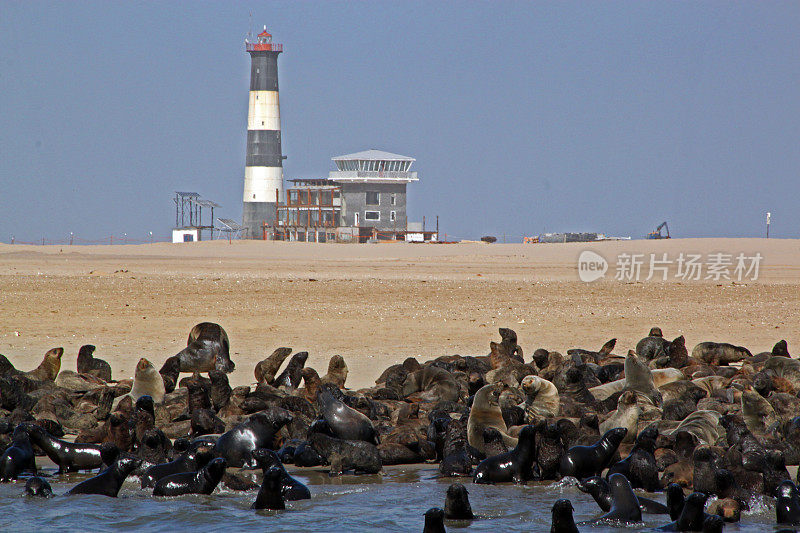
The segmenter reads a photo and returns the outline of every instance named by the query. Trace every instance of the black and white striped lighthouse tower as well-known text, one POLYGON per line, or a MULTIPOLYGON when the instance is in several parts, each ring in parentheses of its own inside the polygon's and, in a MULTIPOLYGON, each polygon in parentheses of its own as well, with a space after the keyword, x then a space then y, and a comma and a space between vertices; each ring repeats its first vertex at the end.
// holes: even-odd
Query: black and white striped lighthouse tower
POLYGON ((272 36, 265 30, 258 34, 256 42, 246 42, 246 49, 251 57, 251 65, 247 141, 247 149, 243 201, 243 225, 247 231, 247 237, 261 239, 263 235, 262 227, 264 223, 274 224, 276 213, 276 203, 282 200, 284 194, 282 164, 280 115, 277 59, 284 46, 272 42, 272 36))

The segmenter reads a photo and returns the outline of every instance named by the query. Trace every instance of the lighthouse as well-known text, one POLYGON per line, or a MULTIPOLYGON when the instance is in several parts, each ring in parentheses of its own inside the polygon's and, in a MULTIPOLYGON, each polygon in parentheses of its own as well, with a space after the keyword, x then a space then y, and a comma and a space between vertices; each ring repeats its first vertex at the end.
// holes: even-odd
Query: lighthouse
POLYGON ((248 238, 262 239, 262 224, 275 222, 276 204, 283 199, 284 192, 283 183, 280 116, 277 59, 284 46, 272 42, 272 35, 266 31, 266 25, 263 31, 258 34, 255 42, 245 41, 246 49, 251 58, 250 88, 249 97, 247 137, 247 147, 243 199, 243 224, 248 238))

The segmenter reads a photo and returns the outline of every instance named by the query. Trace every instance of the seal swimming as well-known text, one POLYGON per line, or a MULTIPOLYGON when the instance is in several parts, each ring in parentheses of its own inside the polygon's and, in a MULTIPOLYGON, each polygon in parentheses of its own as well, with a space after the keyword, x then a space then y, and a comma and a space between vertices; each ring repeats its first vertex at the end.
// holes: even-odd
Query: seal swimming
POLYGON ((554 504, 552 508, 552 519, 550 533, 580 533, 574 521, 573 514, 574 509, 569 499, 559 499, 554 504))
POLYGON ((215 458, 199 470, 195 472, 187 472, 172 474, 161 478, 155 485, 153 491, 153 496, 178 496, 188 494, 203 494, 208 495, 212 493, 219 483, 226 471, 227 463, 224 458, 215 458))
POLYGON ((622 522, 638 523, 642 521, 641 511, 639 501, 626 477, 621 474, 612 474, 608 479, 610 489, 611 501, 611 509, 598 519, 603 520, 622 522))
POLYGON ((119 491, 128 475, 129 475, 140 466, 141 462, 138 458, 122 455, 118 455, 113 464, 96 476, 86 480, 80 483, 68 491, 66 495, 89 494, 96 494, 111 497, 117 497, 119 491))

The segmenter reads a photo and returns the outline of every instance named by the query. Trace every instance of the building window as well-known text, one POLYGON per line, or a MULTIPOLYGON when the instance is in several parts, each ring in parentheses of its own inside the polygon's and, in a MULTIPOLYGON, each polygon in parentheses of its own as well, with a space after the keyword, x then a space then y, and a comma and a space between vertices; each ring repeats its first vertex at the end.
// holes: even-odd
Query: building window
POLYGON ((395 211, 391 211, 390 214, 390 220, 391 222, 395 222, 396 220, 396 213, 395 211))
POLYGON ((396 194, 394 193, 392 193, 390 197, 390 203, 392 206, 396 205, 396 194))
POLYGON ((365 211, 364 216, 365 220, 375 221, 379 221, 380 219, 380 212, 378 211, 365 211))
POLYGON ((379 202, 379 193, 374 191, 367 191, 366 194, 366 205, 380 205, 379 202))

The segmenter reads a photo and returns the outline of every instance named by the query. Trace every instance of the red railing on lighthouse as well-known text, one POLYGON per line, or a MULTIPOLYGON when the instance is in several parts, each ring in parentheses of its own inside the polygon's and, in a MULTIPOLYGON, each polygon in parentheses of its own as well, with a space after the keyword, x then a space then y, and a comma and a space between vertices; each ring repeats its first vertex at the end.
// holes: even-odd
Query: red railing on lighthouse
POLYGON ((283 52, 283 45, 275 43, 252 43, 246 42, 246 52, 261 51, 266 51, 283 52))

